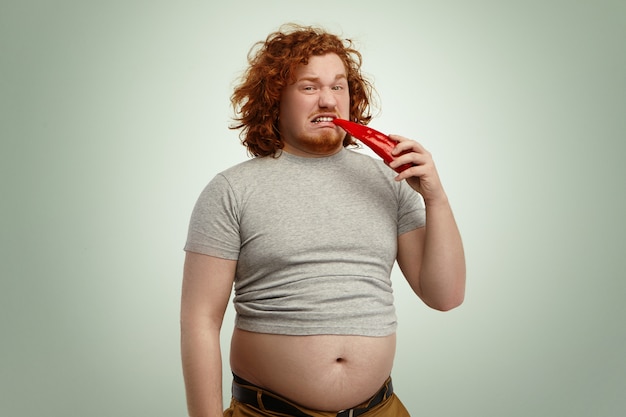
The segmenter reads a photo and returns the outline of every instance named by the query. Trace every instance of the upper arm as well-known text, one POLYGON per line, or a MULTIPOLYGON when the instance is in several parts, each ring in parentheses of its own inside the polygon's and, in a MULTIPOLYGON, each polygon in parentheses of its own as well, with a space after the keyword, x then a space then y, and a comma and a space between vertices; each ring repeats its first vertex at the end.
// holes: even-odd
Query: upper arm
POLYGON ((183 275, 183 280, 181 302, 181 322, 183 326, 201 323, 206 324, 220 328, 230 297, 234 280, 237 261, 224 259, 192 252, 186 252, 183 275))
POLYGON ((420 274, 424 250, 424 244, 426 229, 425 227, 421 227, 402 234, 398 238, 398 243, 397 262, 400 269, 413 290, 418 296, 422 297, 422 293, 420 285, 420 274))

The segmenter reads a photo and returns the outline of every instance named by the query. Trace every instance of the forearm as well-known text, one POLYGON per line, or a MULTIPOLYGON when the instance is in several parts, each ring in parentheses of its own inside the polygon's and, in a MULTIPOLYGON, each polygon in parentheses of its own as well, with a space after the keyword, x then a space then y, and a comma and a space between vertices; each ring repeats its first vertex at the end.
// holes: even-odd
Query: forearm
POLYGON ((222 366, 219 330, 212 330, 200 329, 196 326, 187 326, 183 324, 181 330, 181 349, 183 370, 189 416, 194 417, 217 417, 223 415, 222 387, 222 366))
POLYGON ((419 277, 421 298, 431 307, 441 310, 449 310, 461 304, 464 298, 466 269, 462 240, 451 208, 447 200, 426 205, 427 221, 424 239, 423 255, 419 277))

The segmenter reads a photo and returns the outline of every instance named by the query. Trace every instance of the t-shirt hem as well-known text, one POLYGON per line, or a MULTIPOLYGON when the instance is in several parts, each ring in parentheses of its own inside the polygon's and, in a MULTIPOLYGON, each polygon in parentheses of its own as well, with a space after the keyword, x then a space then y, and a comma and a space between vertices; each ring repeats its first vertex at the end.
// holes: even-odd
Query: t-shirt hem
POLYGON ((183 249, 186 252, 192 252, 224 259, 233 260, 238 260, 239 253, 220 250, 204 245, 191 243, 187 243, 183 249))
POLYGON ((282 326, 274 324, 269 325, 256 323, 246 323, 240 320, 236 320, 235 327, 241 330, 258 333, 300 336, 327 335, 346 335, 355 336, 378 337, 384 337, 395 333, 397 328, 397 323, 381 328, 369 328, 346 326, 331 327, 317 326, 282 326))

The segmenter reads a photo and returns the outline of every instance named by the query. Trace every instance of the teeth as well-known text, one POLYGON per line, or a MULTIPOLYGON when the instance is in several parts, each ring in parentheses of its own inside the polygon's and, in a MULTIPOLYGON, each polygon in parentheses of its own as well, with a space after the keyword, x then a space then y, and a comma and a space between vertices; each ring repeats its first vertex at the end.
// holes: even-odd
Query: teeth
POLYGON ((313 120, 314 123, 328 122, 332 122, 333 118, 331 117, 320 117, 313 120))

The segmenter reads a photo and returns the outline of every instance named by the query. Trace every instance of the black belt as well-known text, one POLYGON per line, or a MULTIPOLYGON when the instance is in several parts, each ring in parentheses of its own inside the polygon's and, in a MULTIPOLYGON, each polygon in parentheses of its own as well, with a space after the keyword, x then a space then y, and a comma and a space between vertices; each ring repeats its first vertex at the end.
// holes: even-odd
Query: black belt
MULTIPOLYGON (((234 381, 232 387, 232 392, 233 398, 239 402, 261 409, 261 402, 265 410, 297 417, 312 417, 295 406, 287 402, 279 396, 264 390, 234 375, 234 381)), ((361 408, 354 408, 341 411, 337 413, 337 417, 356 417, 365 413, 379 404, 388 398, 393 394, 393 387, 390 378, 386 384, 378 391, 365 407, 361 408)))

